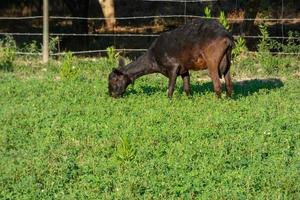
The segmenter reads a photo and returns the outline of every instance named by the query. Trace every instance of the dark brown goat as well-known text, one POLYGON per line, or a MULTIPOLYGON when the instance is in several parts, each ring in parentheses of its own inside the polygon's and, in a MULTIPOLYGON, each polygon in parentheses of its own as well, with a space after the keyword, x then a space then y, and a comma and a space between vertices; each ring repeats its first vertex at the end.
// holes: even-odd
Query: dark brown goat
POLYGON ((144 75, 154 73, 160 73, 169 78, 168 96, 172 98, 177 76, 181 76, 183 80, 183 88, 188 96, 190 93, 190 79, 189 70, 201 70, 208 69, 211 78, 213 82, 214 90, 217 96, 221 97, 221 85, 220 78, 225 77, 227 96, 231 96, 233 88, 230 75, 231 52, 233 45, 233 37, 221 24, 214 20, 208 19, 197 19, 174 30, 163 33, 155 40, 145 54, 141 56, 135 61, 125 66, 122 66, 112 71, 109 76, 109 83, 108 87, 110 96, 115 97, 121 96, 125 91, 128 85, 132 83, 137 78, 144 75))

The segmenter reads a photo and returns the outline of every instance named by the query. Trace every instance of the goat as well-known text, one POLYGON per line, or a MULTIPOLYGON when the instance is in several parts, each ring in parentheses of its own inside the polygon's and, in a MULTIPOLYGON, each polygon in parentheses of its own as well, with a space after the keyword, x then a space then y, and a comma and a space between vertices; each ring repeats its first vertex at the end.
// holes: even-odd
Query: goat
POLYGON ((233 88, 230 74, 231 52, 234 44, 232 35, 216 20, 208 19, 198 19, 190 22, 169 32, 162 33, 151 45, 145 54, 141 56, 135 61, 113 70, 109 75, 109 82, 108 87, 109 91, 109 95, 116 98, 122 96, 128 85, 134 82, 134 80, 144 75, 154 73, 160 73, 169 78, 168 91, 168 97, 172 98, 177 76, 181 76, 183 80, 183 88, 186 94, 190 96, 190 77, 189 70, 201 70, 208 69, 209 74, 213 82, 214 91, 219 98, 222 92, 220 79, 223 75, 225 79, 227 97, 231 96, 233 88))

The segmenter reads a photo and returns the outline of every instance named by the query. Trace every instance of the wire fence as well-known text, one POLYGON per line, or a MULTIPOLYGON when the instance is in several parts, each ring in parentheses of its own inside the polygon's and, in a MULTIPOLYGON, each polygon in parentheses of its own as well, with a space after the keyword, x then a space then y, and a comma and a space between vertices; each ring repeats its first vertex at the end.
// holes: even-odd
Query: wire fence
MULTIPOLYGON (((131 34, 123 33, 125 34, 111 33, 88 33, 86 34, 82 33, 76 34, 78 33, 50 33, 50 36, 64 36, 91 37, 157 37, 161 34, 131 34)), ((16 33, 10 32, 12 33, 4 32, 0 32, 0 35, 22 36, 41 36, 44 34, 40 33, 16 33)), ((300 39, 300 37, 290 36, 270 36, 267 38, 274 39, 300 39)), ((245 38, 251 38, 256 39, 263 38, 263 36, 259 36, 237 35, 233 35, 233 36, 235 39, 240 37, 245 38)))
MULTIPOLYGON (((87 54, 100 53, 104 53, 108 51, 105 49, 101 50, 96 50, 78 51, 72 51, 72 54, 75 55, 87 54)), ((118 52, 145 52, 148 50, 146 49, 114 49, 118 52)), ((42 56, 42 53, 38 52, 21 52, 17 51, 16 54, 19 55, 25 55, 38 56, 42 56)), ((260 52, 261 53, 269 53, 275 55, 296 55, 294 56, 300 55, 300 53, 296 53, 280 52, 260 52)), ((58 53, 50 53, 50 56, 59 56, 64 55, 67 53, 65 52, 60 52, 58 53)), ((256 55, 258 52, 256 51, 248 51, 244 53, 247 54, 256 55)))
MULTIPOLYGON (((295 23, 300 22, 300 18, 283 18, 283 11, 284 5, 282 0, 281 18, 227 18, 228 22, 233 22, 254 21, 258 23, 271 22, 280 23, 282 26, 281 36, 270 36, 269 39, 280 39, 284 40, 289 39, 295 39, 300 40, 300 37, 289 36, 289 37, 283 35, 283 27, 284 23, 289 22, 295 23)), ((136 33, 50 33, 49 35, 54 37, 58 36, 65 37, 158 37, 160 34, 136 33)), ((118 17, 113 18, 119 20, 128 20, 151 19, 178 18, 191 19, 195 19, 199 18, 204 19, 208 17, 195 15, 188 15, 186 11, 186 5, 183 15, 160 15, 140 16, 118 17)), ((112 18, 98 17, 83 17, 61 16, 50 16, 49 19, 56 20, 80 20, 97 21, 101 21, 106 20, 112 18)), ((44 34, 35 32, 0 32, 0 35, 21 36, 35 36, 40 37, 44 34)), ((145 0, 143 1, 160 2, 189 3, 218 1, 216 0, 145 0)), ((0 17, 0 21, 7 20, 42 20, 43 16, 26 16, 22 17, 0 17)), ((92 50, 76 51, 72 53, 76 54, 86 54, 106 52, 106 49, 101 49, 97 50, 92 50)), ((137 49, 129 48, 130 49, 125 48, 123 49, 116 49, 117 51, 128 52, 143 52, 147 50, 146 48, 137 49)), ((234 38, 238 38, 241 37, 247 39, 247 38, 258 39, 262 38, 262 36, 256 35, 234 35, 234 38)), ((17 52, 17 54, 22 55, 42 55, 42 52, 17 52)), ((300 55, 300 53, 294 53, 276 52, 276 54, 287 55, 300 55)), ((50 53, 51 56, 63 55, 66 52, 59 52, 57 53, 50 53)), ((217 17, 211 17, 209 18, 216 19, 220 19, 217 17)), ((248 52, 251 53, 256 53, 254 52, 248 52)))
MULTIPOLYGON (((191 18, 208 19, 208 18, 213 19, 219 19, 219 17, 210 17, 194 15, 151 15, 149 16, 139 16, 119 17, 113 17, 115 18, 109 17, 82 17, 62 16, 52 16, 48 17, 51 19, 72 20, 88 20, 103 21, 107 19, 126 20, 144 19, 165 18, 183 18, 183 17, 187 18, 191 18)), ((284 22, 288 21, 299 22, 300 18, 225 18, 229 21, 249 21, 268 22, 272 21, 279 22, 277 21, 284 22)), ((26 20, 37 19, 41 19, 44 17, 42 16, 27 16, 23 17, 0 17, 0 20, 26 20)))

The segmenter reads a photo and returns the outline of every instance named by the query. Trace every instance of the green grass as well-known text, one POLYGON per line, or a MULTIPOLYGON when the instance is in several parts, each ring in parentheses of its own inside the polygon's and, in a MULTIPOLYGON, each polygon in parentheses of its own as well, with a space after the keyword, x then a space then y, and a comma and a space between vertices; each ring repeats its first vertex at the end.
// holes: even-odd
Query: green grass
POLYGON ((167 99, 167 79, 159 75, 150 75, 138 79, 134 86, 130 86, 124 97, 120 99, 111 99, 107 93, 107 75, 111 69, 103 67, 100 61, 85 61, 79 60, 81 77, 71 80, 59 79, 59 63, 53 61, 48 67, 38 63, 30 64, 19 63, 13 72, 0 72, 0 199, 7 199, 300 199, 300 80, 292 74, 280 78, 265 77, 244 81, 234 80, 235 93, 232 99, 217 99, 212 91, 211 81, 197 81, 200 73, 193 73, 192 83, 193 97, 187 98, 181 90, 182 81, 178 78, 176 91, 172 100, 167 99))

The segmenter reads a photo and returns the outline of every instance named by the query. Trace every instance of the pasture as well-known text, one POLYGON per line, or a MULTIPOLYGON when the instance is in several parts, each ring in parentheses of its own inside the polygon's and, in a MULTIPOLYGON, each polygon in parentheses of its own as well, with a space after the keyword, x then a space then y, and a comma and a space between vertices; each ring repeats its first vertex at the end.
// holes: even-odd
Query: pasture
POLYGON ((100 59, 77 59, 71 71, 60 69, 65 66, 59 61, 52 60, 47 67, 34 60, 18 59, 12 71, 0 70, 0 199, 255 199, 300 199, 300 92, 299 65, 294 64, 292 72, 284 70, 274 74, 266 74, 249 70, 252 66, 232 70, 237 74, 234 78, 234 93, 232 98, 217 99, 213 91, 211 81, 204 72, 193 72, 191 80, 193 96, 187 98, 182 90, 182 81, 179 77, 172 100, 167 98, 167 78, 160 75, 149 75, 136 80, 133 86, 129 87, 123 98, 113 99, 107 95, 107 76, 117 62, 105 62, 100 59))

